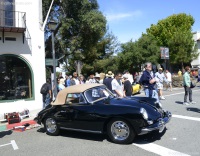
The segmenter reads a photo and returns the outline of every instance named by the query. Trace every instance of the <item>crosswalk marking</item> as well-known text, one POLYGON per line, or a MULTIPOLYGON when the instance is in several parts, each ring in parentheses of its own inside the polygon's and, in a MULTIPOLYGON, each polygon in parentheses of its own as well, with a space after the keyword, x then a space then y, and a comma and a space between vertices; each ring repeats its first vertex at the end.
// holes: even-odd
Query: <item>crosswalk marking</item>
POLYGON ((191 120, 196 121, 200 121, 200 118, 192 117, 179 115, 174 115, 173 113, 172 117, 183 119, 191 120))
POLYGON ((139 142, 141 143, 133 143, 133 145, 143 149, 150 152, 157 154, 161 156, 190 156, 190 155, 183 153, 173 150, 167 148, 159 145, 157 145, 153 143, 143 142, 139 142))

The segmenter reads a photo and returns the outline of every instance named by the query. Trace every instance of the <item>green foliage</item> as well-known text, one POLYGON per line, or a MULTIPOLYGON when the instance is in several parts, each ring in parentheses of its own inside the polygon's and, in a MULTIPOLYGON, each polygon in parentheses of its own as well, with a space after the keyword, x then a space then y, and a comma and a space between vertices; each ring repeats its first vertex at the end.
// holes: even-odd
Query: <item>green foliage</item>
POLYGON ((160 51, 156 41, 155 38, 149 35, 143 34, 139 39, 138 41, 134 42, 131 41, 124 44, 122 44, 122 53, 119 53, 118 56, 118 66, 122 73, 125 70, 129 70, 130 72, 134 72, 142 70, 140 69, 142 64, 149 61, 153 63, 158 63, 160 55, 160 51))
POLYGON ((179 13, 181 14, 175 14, 166 18, 166 19, 161 20, 155 25, 151 25, 151 27, 147 29, 147 34, 149 34, 155 37, 159 46, 164 46, 169 48, 170 56, 170 62, 174 64, 179 64, 188 63, 190 62, 194 59, 198 57, 198 53, 197 53, 195 48, 194 47, 193 35, 191 31, 192 29, 192 25, 193 25, 195 21, 193 17, 184 13, 179 13))

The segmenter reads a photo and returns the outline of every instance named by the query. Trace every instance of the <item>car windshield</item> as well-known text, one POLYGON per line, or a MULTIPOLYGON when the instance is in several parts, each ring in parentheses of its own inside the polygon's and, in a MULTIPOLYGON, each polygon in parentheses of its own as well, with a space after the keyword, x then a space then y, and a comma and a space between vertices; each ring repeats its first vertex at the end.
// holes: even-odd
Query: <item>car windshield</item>
POLYGON ((86 91, 85 92, 85 96, 89 103, 90 103, 100 100, 108 98, 111 98, 115 96, 106 88, 104 87, 96 87, 91 89, 90 89, 86 91))

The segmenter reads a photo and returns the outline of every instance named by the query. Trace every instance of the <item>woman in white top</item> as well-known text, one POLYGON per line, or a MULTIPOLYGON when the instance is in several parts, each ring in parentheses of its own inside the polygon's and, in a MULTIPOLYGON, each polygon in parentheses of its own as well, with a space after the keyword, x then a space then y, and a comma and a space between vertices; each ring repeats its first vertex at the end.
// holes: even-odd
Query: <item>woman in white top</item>
POLYGON ((167 69, 166 72, 166 77, 169 85, 167 85, 167 91, 169 86, 170 87, 170 91, 172 91, 172 78, 171 74, 167 69))

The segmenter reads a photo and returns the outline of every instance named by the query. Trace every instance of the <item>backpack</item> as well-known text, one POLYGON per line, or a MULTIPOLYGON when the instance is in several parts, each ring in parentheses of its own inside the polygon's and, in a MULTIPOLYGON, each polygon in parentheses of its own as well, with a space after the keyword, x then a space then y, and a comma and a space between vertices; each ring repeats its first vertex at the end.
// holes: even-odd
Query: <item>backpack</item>
POLYGON ((46 83, 44 84, 43 84, 40 90, 40 93, 43 94, 47 94, 49 89, 48 86, 48 84, 46 83))

